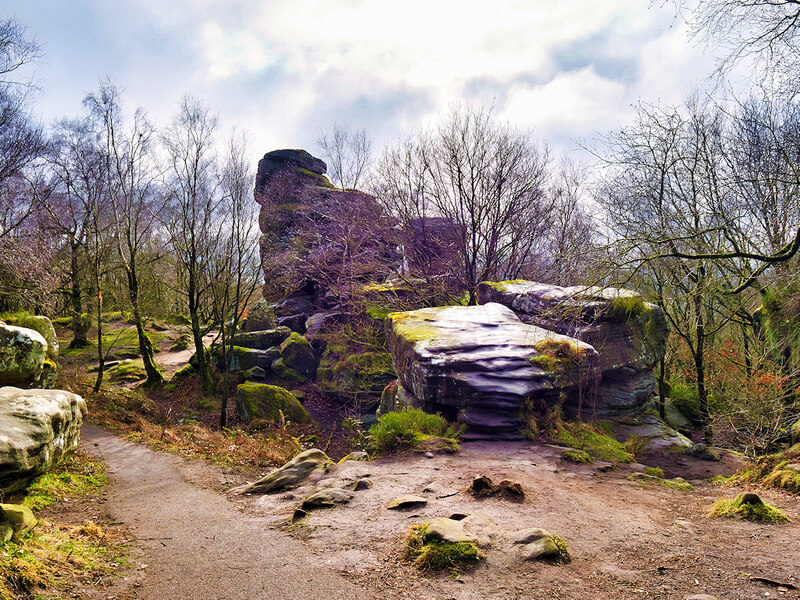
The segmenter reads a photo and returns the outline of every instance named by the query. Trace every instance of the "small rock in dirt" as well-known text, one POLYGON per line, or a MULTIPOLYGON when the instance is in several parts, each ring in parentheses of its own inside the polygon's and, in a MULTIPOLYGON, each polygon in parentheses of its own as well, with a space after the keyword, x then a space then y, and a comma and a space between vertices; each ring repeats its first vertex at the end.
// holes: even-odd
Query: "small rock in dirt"
POLYGON ((348 461, 366 461, 370 458, 367 453, 362 451, 358 451, 356 452, 352 452, 344 457, 338 461, 338 465, 348 461))
POLYGON ((430 459, 434 458, 434 454, 432 452, 428 451, 424 453, 425 458, 430 459))
POLYGON ((495 488, 495 487, 491 479, 488 476, 480 475, 475 477, 467 491, 474 496, 486 496, 492 494, 495 488))
POLYGON ((524 501, 525 495, 522 485, 518 482, 514 482, 507 480, 502 480, 498 486, 498 493, 507 499, 516 502, 520 502, 524 501))
POLYGON ((556 557, 561 555, 561 551, 555 540, 554 535, 548 531, 540 528, 531 528, 519 531, 512 535, 514 545, 521 545, 523 559, 528 561, 549 557, 556 557))
POLYGON ((308 515, 307 511, 306 511, 301 508, 297 508, 294 512, 291 520, 293 524, 299 521, 308 516, 308 515))
POLYGON ((461 520, 456 520, 449 518, 440 517, 432 519, 428 524, 427 533, 428 539, 440 540, 449 543, 470 542, 482 547, 488 547, 492 545, 498 529, 496 524, 491 520, 480 515, 472 514, 461 520))
POLYGON ((371 488, 373 484, 372 481, 367 478, 361 478, 355 483, 354 491, 360 491, 371 488))
POLYGON ((387 509, 394 510, 404 510, 418 508, 427 505, 428 501, 427 499, 419 496, 409 495, 404 495, 394 499, 387 504, 387 509))
POLYGON ((353 491, 339 488, 326 488, 310 495, 302 502, 301 509, 305 511, 312 510, 318 508, 328 508, 332 507, 336 504, 343 504, 349 502, 353 497, 353 491))

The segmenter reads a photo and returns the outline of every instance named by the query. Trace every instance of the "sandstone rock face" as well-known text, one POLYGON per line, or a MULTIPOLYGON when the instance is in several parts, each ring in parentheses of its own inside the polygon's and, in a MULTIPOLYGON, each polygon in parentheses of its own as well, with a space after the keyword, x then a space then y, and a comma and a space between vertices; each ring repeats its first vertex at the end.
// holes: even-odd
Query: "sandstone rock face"
POLYGON ((77 448, 80 436, 80 427, 86 412, 86 403, 80 396, 62 390, 25 390, 13 387, 1 387, 0 392, 0 491, 7 493, 22 488, 35 476, 45 472, 77 448))
POLYGON ((478 299, 481 304, 496 302, 511 308, 524 322, 579 339, 593 346, 599 354, 599 367, 603 377, 586 404, 592 416, 613 416, 626 412, 635 412, 649 399, 654 390, 653 368, 664 354, 668 332, 668 325, 661 309, 655 305, 643 301, 640 295, 630 290, 611 288, 561 287, 526 281, 485 282, 478 285, 478 299))
POLYGON ((598 352, 587 343, 522 322, 510 308, 496 303, 489 303, 479 306, 438 307, 391 314, 386 319, 387 334, 394 367, 401 384, 427 412, 438 412, 469 426, 468 437, 519 438, 520 415, 529 400, 552 405, 563 401, 578 406, 584 391, 600 379, 598 352))
POLYGON ((0 386, 6 386, 10 385, 28 387, 38 382, 42 374, 48 348, 47 342, 41 334, 34 330, 21 327, 10 326, 0 321, 0 386))

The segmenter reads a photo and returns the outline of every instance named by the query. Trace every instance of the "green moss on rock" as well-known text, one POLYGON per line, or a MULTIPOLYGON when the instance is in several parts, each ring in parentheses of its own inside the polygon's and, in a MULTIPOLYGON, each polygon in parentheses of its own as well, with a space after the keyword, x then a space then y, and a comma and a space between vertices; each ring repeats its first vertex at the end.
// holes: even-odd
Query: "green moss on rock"
POLYGON ((571 449, 569 450, 565 450, 561 455, 561 460, 575 464, 589 464, 593 462, 592 457, 586 452, 582 450, 571 449))
POLYGON ((284 388, 278 386, 249 382, 238 385, 236 399, 236 408, 240 415, 248 422, 257 419, 268 419, 276 423, 281 421, 281 413, 284 419, 297 423, 305 423, 310 421, 310 417, 307 411, 293 394, 284 388))
POLYGON ((765 502, 756 494, 747 492, 742 492, 733 499, 719 499, 708 514, 709 518, 729 517, 764 523, 779 523, 790 522, 789 518, 777 508, 765 502))
POLYGON ((428 536, 428 523, 412 526, 407 536, 403 559, 413 563, 416 568, 424 572, 435 571, 440 571, 448 569, 455 571, 467 570, 477 565, 483 558, 475 544, 471 542, 461 542, 451 543, 440 540, 432 539, 428 536))

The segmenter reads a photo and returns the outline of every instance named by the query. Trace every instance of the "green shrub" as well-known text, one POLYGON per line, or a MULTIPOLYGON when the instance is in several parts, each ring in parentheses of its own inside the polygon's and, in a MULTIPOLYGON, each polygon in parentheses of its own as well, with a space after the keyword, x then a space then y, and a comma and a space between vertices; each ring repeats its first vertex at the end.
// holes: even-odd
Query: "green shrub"
POLYGON ((800 463, 800 450, 793 447, 780 453, 767 455, 758 458, 753 464, 743 468, 728 480, 734 483, 754 483, 787 491, 795 494, 800 493, 800 471, 796 470, 796 465, 800 463))
POLYGON ((389 413, 382 415, 369 431, 370 448, 378 453, 388 453, 405 448, 413 448, 432 438, 438 437, 451 442, 455 440, 460 434, 461 430, 459 426, 450 423, 440 415, 430 414, 419 409, 407 408, 402 411, 389 413))
POLYGON ((674 406, 685 416, 695 423, 699 423, 701 419, 698 391, 693 387, 682 383, 672 383, 669 395, 674 406))

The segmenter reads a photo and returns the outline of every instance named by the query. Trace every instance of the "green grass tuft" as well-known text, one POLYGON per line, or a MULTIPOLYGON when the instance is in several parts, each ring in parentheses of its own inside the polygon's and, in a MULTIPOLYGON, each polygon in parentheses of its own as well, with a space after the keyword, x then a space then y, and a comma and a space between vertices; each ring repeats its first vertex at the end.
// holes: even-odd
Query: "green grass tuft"
POLYGON ((409 408, 398 412, 391 412, 381 416, 378 421, 369 431, 370 448, 377 453, 384 454, 407 448, 414 448, 434 438, 441 438, 444 443, 452 443, 458 438, 461 428, 449 422, 439 415, 430 414, 418 409, 409 408))
POLYGON ((665 476, 663 469, 659 467, 645 467, 644 472, 645 474, 663 479, 665 476))
POLYGON ((662 476, 654 475, 650 473, 633 473, 628 475, 627 479, 633 481, 646 484, 657 485, 664 487, 686 491, 690 491, 694 489, 692 485, 681 478, 669 479, 663 478, 663 472, 659 469, 657 470, 662 472, 662 476))

